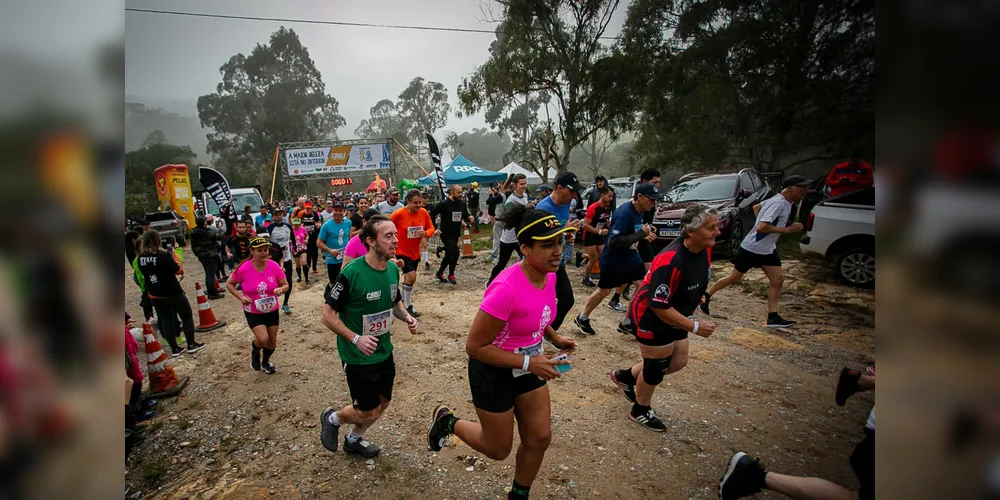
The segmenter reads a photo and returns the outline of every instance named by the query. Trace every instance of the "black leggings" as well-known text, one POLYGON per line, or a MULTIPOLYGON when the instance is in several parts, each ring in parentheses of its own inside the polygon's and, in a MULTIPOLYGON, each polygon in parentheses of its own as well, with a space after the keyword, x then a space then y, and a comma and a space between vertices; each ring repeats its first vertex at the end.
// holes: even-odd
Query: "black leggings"
POLYGON ((314 272, 317 271, 318 257, 318 247, 315 239, 310 239, 307 245, 307 260, 306 271, 311 268, 314 272))
POLYGON ((442 237, 442 241, 444 245, 445 253, 445 258, 442 260, 437 274, 441 275, 447 266, 449 269, 449 276, 453 276, 457 265, 460 254, 460 251, 458 245, 458 236, 453 237, 442 237))
POLYGON ((292 289, 292 261, 290 260, 284 262, 284 268, 286 280, 289 286, 284 296, 283 305, 287 306, 288 302, 292 289))
POLYGON ((177 335, 177 322, 173 319, 179 315, 188 347, 195 343, 195 329, 191 306, 187 299, 186 295, 182 294, 175 297, 167 298, 150 298, 158 317, 162 319, 161 326, 161 334, 171 347, 176 350, 178 346, 176 339, 177 335))
POLYGON ((519 248, 519 243, 506 243, 500 242, 498 259, 491 273, 487 286, 504 270, 512 255, 515 251, 520 259, 524 257, 519 248))
POLYGON ((557 312, 553 322, 551 325, 554 330, 558 329, 573 306, 575 301, 571 283, 565 268, 565 263, 559 265, 560 266, 556 274, 557 278, 556 285, 557 312))

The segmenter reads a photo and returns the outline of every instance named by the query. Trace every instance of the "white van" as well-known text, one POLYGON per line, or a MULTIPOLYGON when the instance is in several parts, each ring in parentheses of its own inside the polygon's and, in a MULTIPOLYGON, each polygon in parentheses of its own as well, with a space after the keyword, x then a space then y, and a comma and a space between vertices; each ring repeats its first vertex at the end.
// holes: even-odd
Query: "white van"
MULTIPOLYGON (((252 213, 258 213, 260 208, 264 203, 262 197, 257 188, 251 187, 247 188, 231 188, 231 194, 235 211, 237 214, 242 213, 246 205, 250 205, 252 213)), ((221 215, 220 210, 214 199, 208 192, 203 192, 199 195, 204 214, 211 214, 217 217, 221 215)))

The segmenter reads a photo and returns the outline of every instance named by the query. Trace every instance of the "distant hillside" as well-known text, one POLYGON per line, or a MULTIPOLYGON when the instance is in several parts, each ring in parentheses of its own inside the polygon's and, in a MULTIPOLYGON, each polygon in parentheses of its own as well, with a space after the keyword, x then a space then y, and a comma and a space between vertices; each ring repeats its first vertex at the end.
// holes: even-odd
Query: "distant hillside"
POLYGON ((196 113, 196 109, 192 106, 188 112, 179 112, 175 111, 188 106, 173 106, 169 109, 160 108, 144 102, 127 100, 125 106, 125 151, 131 151, 141 148, 144 141, 149 133, 155 130, 160 130, 164 132, 168 143, 190 146, 194 152, 198 154, 201 161, 205 161, 207 157, 205 150, 208 142, 206 136, 209 130, 201 128, 196 113))

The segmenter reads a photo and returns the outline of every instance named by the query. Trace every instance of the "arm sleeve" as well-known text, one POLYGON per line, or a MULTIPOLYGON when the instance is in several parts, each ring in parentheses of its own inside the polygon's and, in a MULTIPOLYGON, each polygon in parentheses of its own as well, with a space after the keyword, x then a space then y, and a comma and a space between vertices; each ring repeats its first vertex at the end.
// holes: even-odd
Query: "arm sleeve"
POLYGON ((657 268, 652 274, 650 279, 649 288, 652 292, 649 301, 650 307, 661 309, 669 309, 673 307, 670 300, 674 292, 672 288, 678 280, 673 279, 676 273, 678 279, 680 271, 668 264, 657 268))
POLYGON ((429 213, 430 219, 433 221, 437 216, 440 213, 442 205, 444 204, 444 200, 440 202, 435 204, 428 213, 429 213))
POLYGON ((480 305, 480 309, 495 318, 507 322, 510 318, 513 302, 514 293, 510 286, 506 283, 501 283, 497 282, 495 287, 491 285, 492 290, 488 290, 488 293, 484 294, 484 299, 480 305))
POLYGON ((619 235, 621 234, 609 236, 608 245, 612 248, 619 249, 626 248, 639 241, 646 235, 642 232, 637 232, 627 236, 619 235))
POLYGON ((326 304, 336 311, 341 312, 345 311, 348 305, 350 294, 350 283, 345 274, 341 273, 331 288, 329 293, 326 298, 326 304))

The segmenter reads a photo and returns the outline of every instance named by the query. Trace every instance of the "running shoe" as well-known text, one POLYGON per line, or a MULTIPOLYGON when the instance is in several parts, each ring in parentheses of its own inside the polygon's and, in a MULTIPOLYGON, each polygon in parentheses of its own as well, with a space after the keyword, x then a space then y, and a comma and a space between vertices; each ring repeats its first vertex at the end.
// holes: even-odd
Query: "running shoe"
POLYGON ((256 371, 260 371, 261 367, 261 351, 252 347, 251 354, 251 366, 252 370, 256 371))
POLYGON ((840 374, 836 388, 835 395, 836 402, 838 406, 844 406, 848 398, 860 390, 858 382, 862 373, 858 371, 847 368, 843 368, 840 374))
POLYGON ((448 280, 440 273, 436 274, 435 275, 435 276, 441 284, 442 283, 448 283, 448 280))
POLYGON ((457 285, 457 283, 456 279, 454 275, 450 275, 448 279, 447 282, 453 285, 457 285))
POLYGON ((597 285, 592 279, 588 277, 583 279, 582 282, 583 285, 589 287, 596 287, 597 285))
POLYGON ((380 451, 378 447, 364 439, 363 438, 353 442, 351 441, 345 436, 343 448, 345 452, 350 453, 359 454, 363 457, 368 458, 373 458, 379 455, 380 451))
POLYGON ((630 402, 635 403, 636 398, 635 393, 634 386, 632 386, 620 381, 617 374, 617 370, 613 370, 611 373, 611 377, 614 383, 622 390, 623 394, 630 402))
POLYGON ((136 422, 142 422, 150 419, 156 416, 158 412, 154 410, 145 410, 135 414, 136 422))
POLYGON ((767 321, 767 328, 789 328, 795 326, 796 322, 783 319, 781 316, 776 313, 772 314, 769 314, 767 321))
POLYGON ((330 422, 330 416, 336 411, 332 408, 327 408, 321 415, 321 441, 324 447, 334 453, 338 448, 338 438, 340 426, 330 422))
POLYGON ((301 283, 302 281, 302 277, 300 276, 298 276, 296 280, 297 283, 301 283))
POLYGON ((617 331, 622 334, 629 335, 634 335, 634 325, 629 321, 627 317, 618 323, 617 331))
POLYGON ((613 310, 617 312, 624 312, 628 309, 619 301, 608 302, 608 307, 613 310))
POLYGON ((178 347, 176 348, 172 348, 172 353, 170 357, 175 358, 179 356, 184 353, 185 349, 178 347))
POLYGON ((454 415, 446 405, 439 405, 434 410, 432 416, 432 423, 428 433, 428 446, 429 450, 437 452, 448 445, 448 441, 449 433, 445 430, 446 418, 454 415))
POLYGON ((719 494, 722 500, 734 500, 756 494, 765 489, 765 477, 767 472, 759 462, 743 452, 737 452, 731 457, 726 473, 721 477, 719 488, 719 494))
POLYGON ((587 335, 596 335, 596 331, 591 327, 589 319, 584 319, 579 315, 574 318, 574 323, 580 328, 581 332, 587 335))
POLYGON ((144 399, 142 402, 142 406, 146 409, 150 409, 156 407, 158 404, 158 400, 154 399, 144 399))
POLYGON ((624 288, 622 293, 622 297, 626 302, 630 301, 631 297, 631 287, 632 287, 631 283, 627 284, 626 284, 624 288))
POLYGON ((656 432, 663 432, 667 429, 664 423, 656 416, 654 410, 650 409, 639 415, 633 415, 631 411, 629 413, 629 418, 647 428, 656 432))
POLYGON ((699 305, 700 308, 705 315, 710 315, 710 304, 711 296, 706 293, 703 297, 704 297, 704 302, 699 305))
POLYGON ((283 305, 281 309, 286 314, 291 314, 291 310, 289 306, 287 305, 283 305))
POLYGON ((416 318, 421 316, 421 313, 418 312, 414 309, 412 305, 406 308, 410 315, 416 318))
POLYGON ((269 361, 265 362, 261 362, 261 369, 267 374, 275 374, 276 372, 276 367, 269 361))
POLYGON ((187 353, 192 354, 197 352, 201 350, 205 347, 205 344, 196 342, 193 342, 187 346, 187 353))
POLYGON ((425 261, 425 270, 430 270, 431 268, 431 264, 429 261, 425 261))

